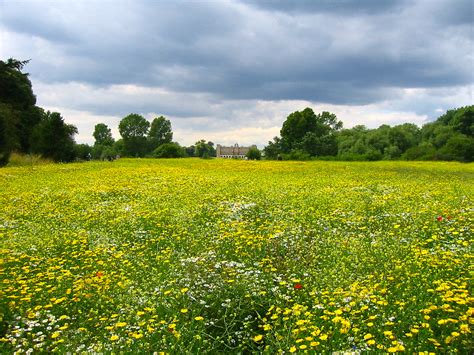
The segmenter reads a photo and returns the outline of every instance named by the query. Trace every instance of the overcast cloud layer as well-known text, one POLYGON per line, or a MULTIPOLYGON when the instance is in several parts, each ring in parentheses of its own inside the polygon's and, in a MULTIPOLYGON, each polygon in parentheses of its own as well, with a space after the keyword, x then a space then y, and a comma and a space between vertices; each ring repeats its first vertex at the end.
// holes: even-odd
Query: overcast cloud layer
POLYGON ((171 119, 176 141, 188 145, 201 138, 224 144, 264 144, 278 133, 282 123, 289 113, 311 105, 316 111, 328 110, 337 114, 347 127, 362 123, 370 127, 407 122, 422 124, 435 118, 448 109, 473 103, 474 71, 473 4, 471 0, 442 0, 396 1, 363 0, 185 1, 131 1, 120 0, 46 1, 0 0, 0 58, 32 59, 27 68, 40 106, 61 112, 66 120, 80 128, 76 141, 93 143, 92 133, 95 123, 104 122, 116 131, 120 119, 129 113, 140 113, 150 119, 161 114, 171 119))

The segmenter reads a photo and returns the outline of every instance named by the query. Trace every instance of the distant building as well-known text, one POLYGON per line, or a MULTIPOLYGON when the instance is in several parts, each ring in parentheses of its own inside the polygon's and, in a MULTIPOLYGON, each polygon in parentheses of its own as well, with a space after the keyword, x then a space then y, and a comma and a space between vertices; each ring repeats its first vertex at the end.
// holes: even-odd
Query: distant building
POLYGON ((222 146, 219 144, 217 144, 216 149, 216 157, 219 158, 227 158, 242 159, 246 159, 246 155, 248 151, 252 148, 257 148, 257 146, 253 145, 249 147, 240 147, 237 143, 233 146, 228 147, 222 146))

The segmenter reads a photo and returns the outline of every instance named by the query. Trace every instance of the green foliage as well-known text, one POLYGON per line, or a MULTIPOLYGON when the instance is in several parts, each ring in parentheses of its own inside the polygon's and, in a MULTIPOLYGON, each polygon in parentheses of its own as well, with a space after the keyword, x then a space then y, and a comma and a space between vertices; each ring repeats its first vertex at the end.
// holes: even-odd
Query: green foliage
POLYGON ((216 155, 216 151, 214 147, 214 143, 210 141, 207 142, 203 139, 195 143, 194 155, 197 157, 204 158, 215 157, 216 155))
POLYGON ((283 160, 295 160, 304 161, 311 160, 311 155, 305 151, 300 149, 294 149, 289 152, 291 153, 282 154, 283 160))
POLYGON ((92 157, 93 147, 92 147, 87 144, 75 144, 74 147, 75 157, 80 160, 87 161, 91 159, 92 157))
POLYGON ((94 145, 97 146, 112 146, 115 142, 112 136, 112 134, 111 130, 107 125, 103 123, 98 123, 100 124, 96 124, 94 129, 93 136, 95 138, 95 142, 94 145))
POLYGON ((135 157, 144 157, 148 151, 147 146, 147 138, 146 136, 148 132, 150 124, 143 116, 136 114, 130 114, 121 120, 119 124, 119 131, 123 139, 124 149, 124 154, 128 156, 135 157))
POLYGON ((282 149, 281 138, 279 137, 274 137, 272 141, 269 141, 267 145, 264 149, 265 159, 271 160, 275 160, 279 158, 281 155, 282 149))
POLYGON ((23 68, 29 61, 20 61, 10 58, 5 62, 0 59, 0 97, 2 103, 11 105, 13 108, 21 111, 26 110, 36 104, 36 98, 32 91, 32 86, 27 73, 23 73, 21 72, 23 68))
POLYGON ((10 105, 0 103, 0 166, 4 166, 8 163, 10 155, 14 148, 16 144, 15 135, 15 123, 17 120, 17 116, 16 111, 13 110, 10 105))
POLYGON ((33 139, 32 146, 33 152, 40 154, 46 158, 50 158, 56 162, 72 162, 75 158, 75 154, 74 147, 75 143, 73 137, 77 132, 77 128, 71 124, 66 124, 60 114, 56 112, 51 112, 49 111, 44 114, 42 119, 33 132, 33 139))
POLYGON ((23 153, 35 152, 57 161, 72 161, 75 157, 73 136, 78 130, 73 126, 65 124, 59 114, 45 113, 43 109, 36 106, 36 98, 32 90, 32 86, 27 73, 21 72, 28 61, 20 61, 12 58, 5 61, 0 61, 0 166, 7 163, 10 155, 13 150, 23 153))
POLYGON ((317 115, 310 109, 290 114, 284 123, 281 132, 282 138, 276 137, 264 148, 266 159, 276 159, 282 152, 286 159, 301 160, 316 156, 320 159, 337 155, 337 160, 365 160, 369 161, 402 159, 409 160, 456 160, 466 162, 473 161, 473 156, 474 106, 468 106, 448 111, 433 122, 424 125, 421 129, 414 124, 407 123, 391 127, 387 125, 382 125, 376 129, 368 129, 364 126, 356 126, 350 129, 341 130, 343 124, 338 122, 336 116, 327 112, 317 115))
POLYGON ((153 156, 157 158, 181 158, 186 157, 186 150, 177 143, 172 143, 174 142, 171 143, 166 143, 162 144, 153 152, 153 156))
MULTIPOLYGON (((281 140, 274 139, 268 150, 269 157, 274 159, 281 153, 286 153, 286 156, 291 156, 291 151, 296 150, 301 151, 310 156, 316 156, 337 155, 337 145, 335 133, 342 128, 342 122, 337 120, 336 115, 325 111, 320 114, 316 115, 311 108, 307 108, 302 111, 297 111, 289 115, 284 123, 280 132, 281 136, 281 140)), ((301 156, 301 152, 295 152, 296 156, 301 156)))
POLYGON ((148 135, 149 147, 150 151, 154 151, 160 146, 164 144, 172 142, 173 134, 171 126, 171 122, 161 115, 160 117, 156 118, 152 121, 150 129, 148 135))
POLYGON ((432 144, 427 142, 423 142, 416 146, 410 148, 402 155, 402 159, 407 160, 434 160, 436 156, 436 149, 432 144))
POLYGON ((474 138, 467 136, 463 134, 457 134, 452 136, 451 136, 444 146, 439 150, 439 157, 443 160, 455 160, 463 162, 470 162, 474 161, 474 138))
POLYGON ((184 148, 186 152, 186 155, 190 157, 194 157, 195 155, 195 147, 196 146, 192 145, 188 147, 186 147, 184 148))
MULTIPOLYGON (((338 121, 336 115, 325 111, 320 114, 316 115, 311 108, 307 108, 300 112, 297 111, 289 115, 284 123, 280 132, 282 141, 282 146, 284 150, 289 151, 293 149, 301 147, 302 143, 308 135, 312 135, 306 139, 312 142, 316 138, 322 138, 331 134, 342 128, 342 122, 338 121)), ((309 155, 316 155, 307 150, 303 148, 309 155)))
POLYGON ((247 153, 246 156, 249 160, 261 160, 261 153, 259 149, 255 147, 251 147, 247 153))

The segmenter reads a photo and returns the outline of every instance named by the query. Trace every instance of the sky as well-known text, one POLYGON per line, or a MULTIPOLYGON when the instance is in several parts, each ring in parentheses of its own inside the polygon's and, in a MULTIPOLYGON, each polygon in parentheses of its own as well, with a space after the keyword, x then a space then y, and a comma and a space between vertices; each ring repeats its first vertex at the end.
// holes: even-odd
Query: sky
POLYGON ((276 136, 289 113, 309 107, 317 113, 328 111, 335 113, 347 128, 362 124, 372 129, 384 124, 394 125, 409 122, 420 126, 435 119, 449 109, 473 104, 474 72, 474 2, 470 0, 218 0, 211 1, 197 0, 0 0, 0 59, 31 60, 24 70, 29 73, 38 106, 61 113, 67 123, 74 124, 80 132, 75 138, 78 143, 94 143, 92 135, 96 123, 105 123, 111 128, 115 138, 119 139, 118 126, 121 119, 131 113, 141 114, 150 121, 161 114, 171 121, 175 141, 189 146, 202 138, 218 144, 263 145, 276 136))

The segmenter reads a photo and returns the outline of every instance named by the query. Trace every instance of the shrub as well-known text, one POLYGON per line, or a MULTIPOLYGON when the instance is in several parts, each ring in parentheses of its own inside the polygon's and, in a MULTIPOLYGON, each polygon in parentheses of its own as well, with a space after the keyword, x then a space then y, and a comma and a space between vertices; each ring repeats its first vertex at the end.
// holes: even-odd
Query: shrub
POLYGON ((261 153, 259 149, 254 147, 253 147, 251 148, 250 148, 246 155, 246 157, 250 160, 261 160, 261 153))
POLYGON ((156 148, 153 153, 153 156, 157 158, 181 158, 186 156, 186 153, 183 147, 182 147, 177 143, 165 143, 156 148))

